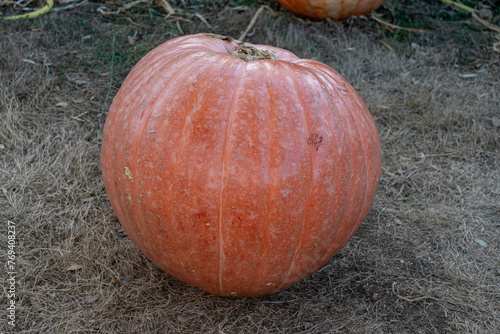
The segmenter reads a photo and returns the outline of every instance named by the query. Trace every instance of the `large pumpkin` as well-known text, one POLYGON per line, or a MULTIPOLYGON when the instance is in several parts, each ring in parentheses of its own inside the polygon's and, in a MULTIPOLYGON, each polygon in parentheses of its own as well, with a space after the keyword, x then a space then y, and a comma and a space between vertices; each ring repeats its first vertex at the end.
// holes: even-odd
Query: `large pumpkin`
POLYGON ((271 46, 244 44, 231 38, 208 34, 198 34, 172 39, 147 54, 131 71, 113 102, 105 124, 102 147, 102 168, 105 186, 112 205, 125 231, 144 254, 162 269, 181 280, 217 295, 238 295, 253 296, 277 292, 312 273, 323 265, 347 243, 369 211, 380 176, 381 156, 378 132, 369 111, 353 88, 333 69, 317 61, 299 58, 288 51, 271 46))
POLYGON ((381 6, 384 0, 278 0, 286 9, 297 14, 313 18, 322 20, 328 17, 334 20, 343 20, 355 15, 365 15, 381 6))

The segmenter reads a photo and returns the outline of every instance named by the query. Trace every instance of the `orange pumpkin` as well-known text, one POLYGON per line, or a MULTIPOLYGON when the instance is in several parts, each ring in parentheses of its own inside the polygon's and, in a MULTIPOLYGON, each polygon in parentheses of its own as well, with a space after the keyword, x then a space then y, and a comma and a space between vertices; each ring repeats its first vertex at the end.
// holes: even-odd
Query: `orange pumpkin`
POLYGON ((172 39, 147 54, 131 71, 114 100, 108 114, 104 130, 101 157, 104 182, 111 204, 128 235, 144 254, 162 269, 180 280, 218 295, 256 296, 280 291, 317 270, 346 244, 368 213, 380 177, 381 155, 378 132, 369 111, 354 89, 333 69, 317 61, 298 58, 291 52, 271 46, 244 44, 231 38, 208 34, 198 34, 172 39))
POLYGON ((384 0, 278 0, 280 4, 288 10, 297 14, 320 20, 326 19, 328 17, 334 20, 344 20, 351 16, 360 15, 365 15, 381 6, 384 0))

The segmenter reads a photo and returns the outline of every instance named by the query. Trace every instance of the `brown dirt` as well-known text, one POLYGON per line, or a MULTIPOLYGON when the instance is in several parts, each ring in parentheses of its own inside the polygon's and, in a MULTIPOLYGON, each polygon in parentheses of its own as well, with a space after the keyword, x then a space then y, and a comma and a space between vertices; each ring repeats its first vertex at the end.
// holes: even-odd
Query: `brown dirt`
MULTIPOLYGON (((3 311, 0 333, 445 333, 499 333, 500 323, 500 54, 494 50, 499 37, 469 17, 437 1, 387 1, 377 12, 385 22, 427 30, 420 34, 387 27, 369 18, 352 18, 343 23, 310 21, 286 12, 275 1, 178 1, 168 1, 177 12, 166 19, 163 7, 145 2, 126 9, 121 1, 56 1, 54 12, 32 21, 0 22, 0 162, 1 276, 7 278, 7 219, 16 224, 16 327, 8 325, 3 311), (103 125, 111 101, 129 70, 144 54, 162 42, 179 35, 205 31, 239 38, 260 4, 270 5, 260 16, 245 42, 272 45, 293 51, 300 57, 317 59, 336 69, 355 87, 372 112, 380 132, 383 154, 383 175, 370 215, 348 245, 318 272, 278 294, 256 298, 218 298, 175 280, 146 259, 124 233, 106 197, 101 177, 99 156, 103 125), (101 13, 119 10, 119 14, 107 15, 101 13)), ((499 23, 498 1, 480 1, 472 4, 479 8, 490 6, 494 22, 499 23)), ((7 309, 8 299, 5 293, 0 296, 2 310, 7 309)), ((3 14, 14 13, 15 7, 2 7, 3 14)))

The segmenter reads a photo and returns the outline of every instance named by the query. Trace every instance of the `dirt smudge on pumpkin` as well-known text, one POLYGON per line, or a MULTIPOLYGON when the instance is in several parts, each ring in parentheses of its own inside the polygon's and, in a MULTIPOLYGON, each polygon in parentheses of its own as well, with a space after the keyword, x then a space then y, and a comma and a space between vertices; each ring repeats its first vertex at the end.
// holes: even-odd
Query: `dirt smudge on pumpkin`
POLYGON ((312 134, 308 137, 305 139, 307 144, 314 147, 315 151, 319 151, 318 150, 323 140, 322 136, 316 133, 312 134))

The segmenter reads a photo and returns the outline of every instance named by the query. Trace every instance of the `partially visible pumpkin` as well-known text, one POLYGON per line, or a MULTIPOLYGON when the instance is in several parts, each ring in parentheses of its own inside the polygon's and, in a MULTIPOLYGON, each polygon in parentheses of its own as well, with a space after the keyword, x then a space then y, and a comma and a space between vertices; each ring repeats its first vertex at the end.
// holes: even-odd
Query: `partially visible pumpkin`
POLYGON ((368 213, 380 177, 381 156, 378 132, 368 109, 353 88, 333 69, 317 61, 299 58, 288 51, 271 46, 244 44, 231 38, 208 34, 198 34, 180 37, 166 42, 149 53, 132 69, 113 102, 104 129, 101 160, 104 182, 111 204, 128 235, 144 254, 162 269, 181 280, 215 294, 255 296, 277 292, 312 273, 323 265, 348 242, 368 213))
POLYGON ((320 20, 326 19, 327 17, 336 20, 344 20, 351 16, 360 15, 365 15, 381 6, 384 0, 278 0, 286 9, 297 14, 320 20))

